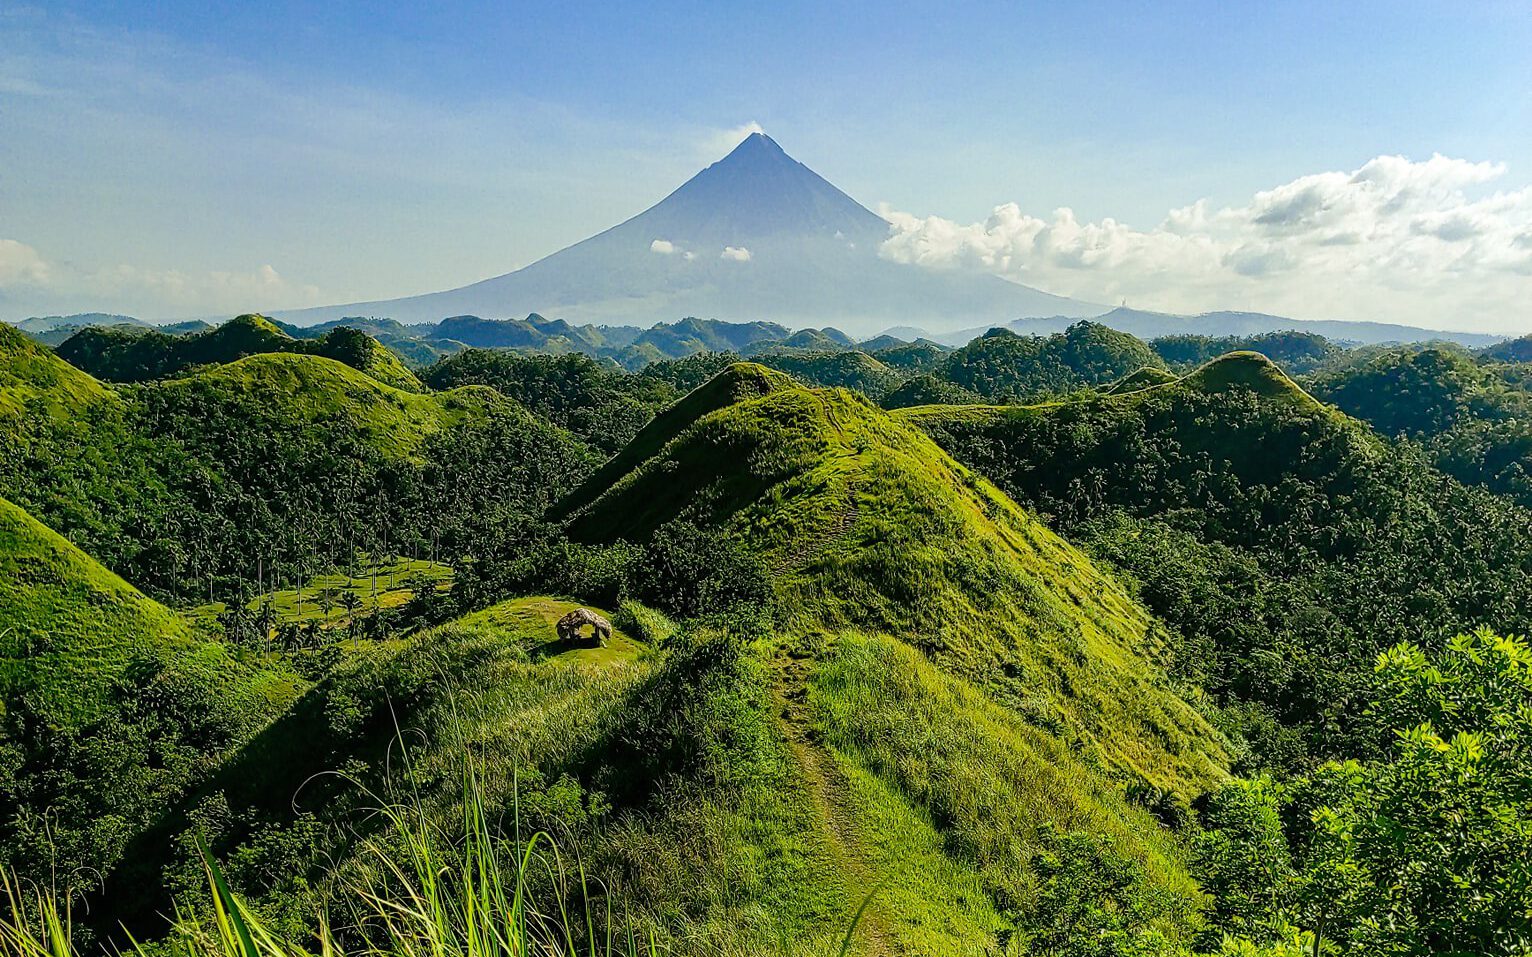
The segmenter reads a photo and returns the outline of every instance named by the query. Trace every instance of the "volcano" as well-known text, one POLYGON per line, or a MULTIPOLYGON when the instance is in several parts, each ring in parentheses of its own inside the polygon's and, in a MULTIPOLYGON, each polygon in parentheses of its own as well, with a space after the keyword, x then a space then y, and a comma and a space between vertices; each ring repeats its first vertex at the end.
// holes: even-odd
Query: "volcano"
POLYGON ((411 324, 467 313, 487 318, 517 318, 533 312, 577 322, 644 325, 691 316, 738 321, 771 320, 791 326, 830 325, 866 332, 903 324, 943 330, 1033 316, 1090 316, 1105 308, 1059 297, 990 275, 939 270, 889 261, 878 256, 890 224, 783 151, 769 136, 754 132, 721 160, 704 169, 657 204, 625 222, 513 272, 456 289, 400 299, 323 307, 280 314, 301 325, 349 316, 387 317, 411 324))

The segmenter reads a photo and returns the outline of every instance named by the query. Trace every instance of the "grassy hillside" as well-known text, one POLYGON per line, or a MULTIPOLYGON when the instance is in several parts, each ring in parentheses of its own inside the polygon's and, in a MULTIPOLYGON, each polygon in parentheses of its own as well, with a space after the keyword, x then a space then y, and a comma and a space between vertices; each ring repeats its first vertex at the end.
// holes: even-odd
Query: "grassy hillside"
POLYGON ((904 636, 958 671, 1018 703, 1027 701, 1049 719, 1066 718, 1079 732, 1097 736, 1109 763, 1133 768, 1156 784, 1186 785, 1213 773, 1214 764, 1188 755, 1187 767, 1155 766, 1163 741, 1151 745, 1122 730, 1168 720, 1161 732, 1184 742, 1206 727, 1167 690, 1154 691, 1154 670, 1142 664, 1157 640, 1143 611, 1089 561, 919 434, 848 392, 779 388, 696 419, 648 458, 594 498, 575 520, 576 535, 641 540, 678 516, 728 528, 750 544, 776 573, 787 608, 798 609, 794 630, 858 629, 904 636), (1160 700, 1155 718, 1123 716, 1121 701, 1160 700))
POLYGON ((4 634, 6 652, 0 682, 6 700, 13 700, 23 688, 40 693, 39 702, 53 720, 68 724, 82 724, 97 716, 127 661, 139 650, 188 640, 190 634, 186 624, 166 608, 147 598, 11 503, 0 498, 0 634, 4 634))
POLYGON ((1167 370, 1154 367, 1146 366, 1112 383, 1103 390, 1108 394, 1118 395, 1137 391, 1175 381, 1179 377, 1167 370))
POLYGON ((756 361, 790 375, 805 385, 821 387, 836 387, 854 389, 876 401, 893 389, 901 381, 902 375, 866 353, 841 349, 840 351, 766 352, 758 355, 756 361))
MULTIPOLYGON (((199 411, 211 403, 229 411, 243 406, 252 419, 280 427, 302 430, 322 426, 330 430, 341 426, 386 456, 416 456, 430 436, 485 415, 495 407, 515 407, 492 389, 468 387, 426 396, 394 388, 334 359, 278 353, 256 354, 185 377, 143 387, 135 394, 145 408, 151 430, 167 426, 161 414, 199 411)), ((194 417, 169 423, 170 433, 179 436, 193 435, 200 428, 194 417)))
POLYGON ((1356 711, 1366 699, 1374 656, 1397 641, 1444 636, 1493 620, 1527 628, 1526 601, 1532 597, 1532 514, 1462 485, 1308 395, 1265 358, 1244 352, 1213 361, 1183 379, 1127 394, 1029 408, 911 409, 899 414, 1062 530, 1137 578, 1144 601, 1173 626, 1175 670, 1207 688, 1227 706, 1221 720, 1253 747, 1252 760, 1283 764, 1349 751, 1356 711))
POLYGON ((11 503, 0 500, 0 746, 7 759, 0 769, 0 812, 10 824, 0 844, 0 860, 29 879, 56 872, 67 885, 80 879, 74 868, 104 869, 115 862, 133 833, 151 820, 165 801, 188 788, 228 746, 248 736, 297 697, 303 683, 286 669, 237 657, 222 645, 201 636, 171 611, 149 599, 11 503))
POLYGON ((0 323, 0 419, 17 418, 32 412, 48 415, 72 415, 95 403, 107 400, 109 395, 107 388, 90 376, 58 360, 14 327, 0 323))

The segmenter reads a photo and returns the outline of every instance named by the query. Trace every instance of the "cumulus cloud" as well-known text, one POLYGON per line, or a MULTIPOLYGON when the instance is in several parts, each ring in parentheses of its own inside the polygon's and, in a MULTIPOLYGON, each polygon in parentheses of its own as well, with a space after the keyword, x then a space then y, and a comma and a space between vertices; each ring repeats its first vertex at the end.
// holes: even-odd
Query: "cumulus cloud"
POLYGON ((650 245, 650 251, 656 253, 664 255, 673 255, 678 251, 676 246, 672 242, 661 239, 654 239, 650 245))
POLYGON ((1433 326, 1474 326, 1526 331, 1532 322, 1525 305, 1532 290, 1532 189, 1490 191, 1506 171, 1505 165, 1435 156, 1419 162, 1383 155, 1351 171, 1313 174, 1256 194, 1245 204, 1214 209, 1205 200, 1172 211, 1153 229, 1137 229, 1111 218, 1081 223, 1067 207, 1036 217, 1013 202, 997 206, 985 221, 966 224, 882 208, 893 227, 880 252, 885 258, 937 268, 985 270, 1076 298, 1113 303, 1125 297, 1146 308, 1191 311, 1220 308, 1254 308, 1304 316, 1408 321, 1433 326))
POLYGON ((18 241, 9 239, 0 239, 0 290, 8 289, 16 286, 40 286, 48 281, 49 271, 46 263, 34 248, 18 241))
POLYGON ((729 261, 744 262, 748 261, 752 258, 750 250, 744 247, 726 246, 721 253, 721 258, 729 261))
POLYGON ((50 261, 32 247, 13 239, 0 239, 0 297, 17 319, 30 312, 126 311, 153 318, 197 314, 217 314, 257 309, 272 310, 313 305, 324 297, 316 286, 289 280, 268 263, 248 270, 187 271, 147 269, 126 264, 92 267, 50 261))

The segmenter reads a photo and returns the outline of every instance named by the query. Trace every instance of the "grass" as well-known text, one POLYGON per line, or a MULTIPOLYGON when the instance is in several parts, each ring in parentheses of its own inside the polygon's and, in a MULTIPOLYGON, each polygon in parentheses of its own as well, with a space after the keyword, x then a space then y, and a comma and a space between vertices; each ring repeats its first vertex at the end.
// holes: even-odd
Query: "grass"
POLYGON ((281 424, 283 428, 300 429, 315 423, 342 421, 386 455, 397 458, 416 458, 427 437, 485 415, 493 408, 517 408, 514 403, 487 387, 469 386, 424 396, 389 386, 334 359, 311 355, 259 354, 181 378, 148 384, 139 388, 169 390, 195 390, 212 401, 235 405, 251 402, 261 410, 262 417, 281 424))
POLYGON ((147 597, 8 501, 0 499, 0 686, 8 702, 29 693, 53 720, 67 726, 80 726, 104 714, 128 665, 147 656, 168 656, 202 679, 222 686, 230 712, 263 710, 296 696, 297 681, 240 667, 218 644, 203 640, 185 619, 147 597))
MULTIPOLYGON (((495 957, 607 957, 661 953, 652 939, 641 939, 623 925, 618 903, 604 897, 578 864, 565 859, 548 833, 504 833, 484 802, 478 779, 470 769, 463 783, 462 816, 446 828, 431 819, 420 804, 407 801, 380 801, 374 812, 382 824, 379 836, 363 840, 358 852, 359 866, 349 872, 341 897, 346 906, 314 915, 305 944, 291 942, 238 892, 202 843, 206 903, 183 902, 167 939, 150 948, 131 941, 125 952, 143 957, 168 952, 191 957, 495 957), (566 902, 577 891, 584 903, 575 911, 566 902)), ((79 957, 88 951, 75 943, 71 911, 7 877, 4 883, 7 908, 0 916, 0 954, 4 957, 79 957)))
MULTIPOLYGON (((451 590, 453 567, 442 563, 401 557, 391 561, 364 566, 353 573, 337 571, 312 577, 299 588, 277 590, 253 597, 245 605, 250 612, 257 612, 269 602, 273 613, 275 624, 320 622, 329 627, 343 626, 353 618, 403 606, 414 597, 416 584, 427 580, 439 591, 451 590), (344 607, 342 595, 355 595, 361 602, 354 615, 344 607), (330 608, 323 607, 326 596, 330 601, 330 608)), ((212 623, 227 610, 226 602, 212 602, 185 610, 184 615, 193 622, 212 623)))
POLYGON ((67 364, 8 324, 0 323, 0 418, 21 415, 30 408, 38 408, 56 417, 77 414, 92 404, 113 399, 111 391, 97 380, 67 364))

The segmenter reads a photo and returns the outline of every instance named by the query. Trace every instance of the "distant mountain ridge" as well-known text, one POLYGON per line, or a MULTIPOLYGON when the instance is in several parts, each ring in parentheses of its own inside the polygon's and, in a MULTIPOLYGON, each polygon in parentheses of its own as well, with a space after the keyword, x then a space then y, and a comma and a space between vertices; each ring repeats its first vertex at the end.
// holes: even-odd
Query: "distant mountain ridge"
POLYGON ((893 323, 917 323, 947 328, 1026 315, 1091 315, 1102 308, 1039 291, 992 275, 934 270, 885 260, 877 253, 890 224, 788 155, 768 136, 756 132, 650 209, 599 234, 513 272, 453 290, 411 297, 278 313, 281 319, 304 325, 355 315, 393 318, 405 323, 433 322, 462 313, 498 318, 536 313, 555 314, 573 323, 648 324, 690 315, 736 321, 763 320, 795 325, 828 323, 872 334, 893 323))
MULTIPOLYGON (((1304 320, 1253 312, 1217 311, 1193 315, 1184 315, 1133 309, 1123 306, 1093 317, 1094 321, 1145 340, 1172 335, 1245 336, 1276 331, 1295 331, 1316 333, 1336 341, 1363 345, 1434 341, 1448 341, 1471 347, 1486 346, 1506 340, 1506 336, 1490 334, 1427 329, 1398 324, 1366 321, 1304 320)), ((1024 334, 1046 335, 1065 330, 1076 319, 1062 315, 1043 318, 1019 318, 1006 323, 1002 327, 1024 334)), ((931 335, 938 341, 952 345, 961 345, 985 333, 991 326, 968 328, 954 333, 931 335)))

